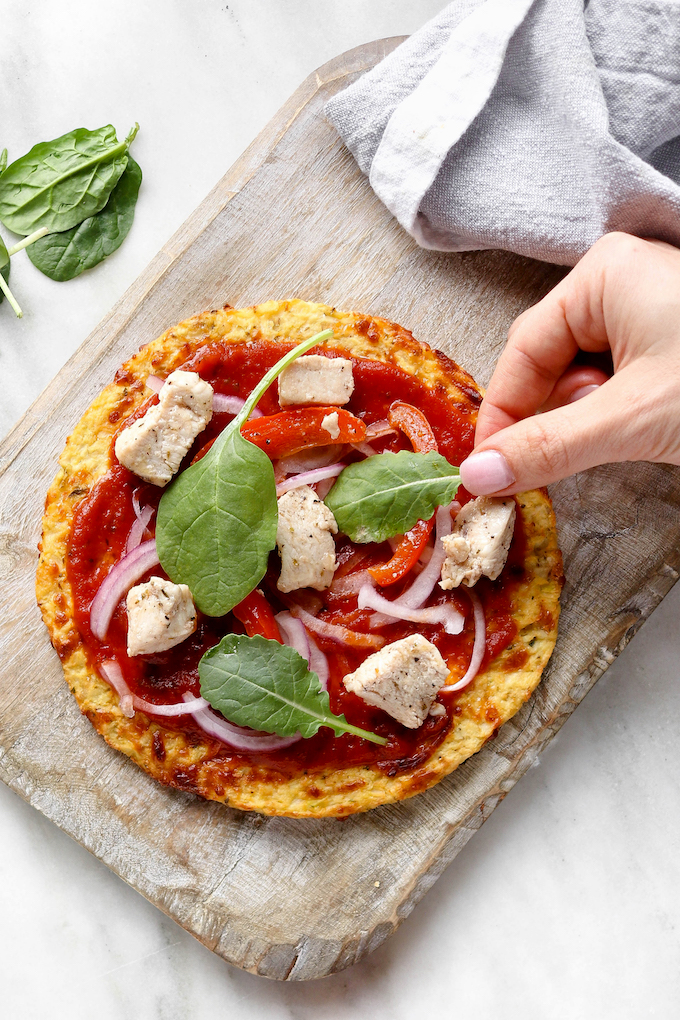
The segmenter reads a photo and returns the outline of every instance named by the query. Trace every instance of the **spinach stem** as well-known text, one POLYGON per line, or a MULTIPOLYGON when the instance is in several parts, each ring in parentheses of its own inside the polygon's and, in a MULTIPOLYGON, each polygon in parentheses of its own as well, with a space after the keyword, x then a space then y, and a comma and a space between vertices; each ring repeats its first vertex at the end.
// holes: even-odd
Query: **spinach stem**
MULTIPOLYGON (((388 743, 387 739, 369 731, 358 728, 349 723, 339 724, 337 720, 334 718, 331 728, 336 727, 341 728, 347 732, 352 733, 377 744, 381 745, 385 745, 388 743)), ((329 722, 323 725, 330 726, 329 722)))
POLYGON ((11 292, 8 285, 0 271, 0 289, 4 294, 15 313, 18 318, 23 317, 23 312, 11 292))
POLYGON ((332 329, 327 329, 298 344, 294 349, 282 357, 263 377, 247 399, 243 407, 237 416, 228 427, 229 432, 238 430, 247 419, 264 393, 286 367, 311 348, 331 337, 333 333, 332 329))
POLYGON ((48 228, 42 227, 25 237, 19 242, 8 249, 7 253, 10 257, 39 239, 49 233, 48 228))
POLYGON ((135 122, 134 126, 130 130, 124 141, 127 146, 129 146, 136 136, 139 130, 139 123, 135 122))

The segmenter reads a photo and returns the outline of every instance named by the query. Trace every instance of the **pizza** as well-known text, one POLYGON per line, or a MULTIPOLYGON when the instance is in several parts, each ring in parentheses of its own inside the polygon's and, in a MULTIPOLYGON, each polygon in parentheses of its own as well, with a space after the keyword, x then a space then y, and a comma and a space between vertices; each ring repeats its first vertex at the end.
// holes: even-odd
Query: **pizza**
MULTIPOLYGON (((344 816, 425 792, 481 748, 533 694, 556 642, 562 572, 553 511, 545 489, 502 500, 473 498, 451 479, 472 448, 481 391, 467 372, 393 322, 296 300, 204 312, 171 328, 128 360, 80 419, 61 454, 59 471, 47 494, 36 586, 38 603, 68 684, 82 712, 107 742, 163 784, 244 810, 293 817, 344 816), (254 446, 258 476, 242 490, 244 528, 226 565, 213 563, 214 534, 200 515, 185 521, 199 486, 186 479, 210 477, 228 437, 250 450, 235 474, 244 475, 254 446), (222 680, 238 675, 242 653, 275 694, 278 670, 291 669, 309 697, 326 706, 306 736, 262 715, 269 693, 242 706, 222 680), (358 492, 366 478, 383 478, 385 466, 424 473, 407 511, 358 492), (235 421, 258 385, 296 346, 325 331, 329 335, 292 363, 261 394, 247 421, 235 421), (185 489, 179 544, 200 525, 205 538, 175 571, 171 530, 185 489), (260 558, 248 574, 255 544, 260 558), (210 586, 227 594, 214 602, 210 586)), ((222 482, 234 486, 231 469, 222 469, 222 482)))

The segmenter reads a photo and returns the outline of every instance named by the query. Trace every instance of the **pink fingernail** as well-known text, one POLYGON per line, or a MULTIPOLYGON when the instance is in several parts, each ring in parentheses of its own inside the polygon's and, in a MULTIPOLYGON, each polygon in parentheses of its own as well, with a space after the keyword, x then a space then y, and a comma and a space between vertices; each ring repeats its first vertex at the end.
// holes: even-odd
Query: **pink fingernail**
POLYGON ((478 453, 474 453, 460 465, 460 472, 463 485, 471 493, 477 495, 486 495, 505 489, 514 482, 515 478, 503 454, 494 450, 488 450, 478 453))
POLYGON ((573 392, 569 398, 569 402, 574 402, 594 391, 600 388, 599 384, 589 384, 580 387, 573 391, 573 392))

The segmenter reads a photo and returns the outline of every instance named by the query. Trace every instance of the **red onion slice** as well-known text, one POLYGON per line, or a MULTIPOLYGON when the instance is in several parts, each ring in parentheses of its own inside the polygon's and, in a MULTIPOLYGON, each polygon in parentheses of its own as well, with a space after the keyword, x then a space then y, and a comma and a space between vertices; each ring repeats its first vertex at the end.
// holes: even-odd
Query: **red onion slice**
POLYGON ((367 584, 363 586, 359 593, 358 604, 359 609, 370 608, 389 618, 388 623, 395 619, 424 624, 442 624, 448 634, 458 634, 463 630, 464 618, 450 603, 426 608, 413 609, 404 604, 401 599, 391 601, 378 594, 372 586, 367 584))
POLYGON ((364 585, 373 583, 370 575, 367 570, 360 570, 342 577, 335 578, 329 588, 329 592, 339 597, 348 597, 352 595, 358 595, 360 590, 364 585))
POLYGON ((427 600, 441 576, 441 570, 446 554, 442 542, 442 538, 450 534, 452 529, 451 508, 453 504, 445 507, 441 506, 437 509, 435 529, 435 543, 433 551, 426 566, 414 582, 400 597, 399 602, 411 608, 421 608, 427 600))
POLYGON ((238 749, 258 751, 272 751, 290 746, 302 738, 299 733, 289 737, 281 737, 235 726, 213 713, 208 702, 201 697, 197 698, 188 693, 183 696, 183 702, 170 705, 155 705, 133 695, 123 677, 121 668, 117 660, 108 660, 100 664, 99 670, 104 678, 119 695, 121 710, 126 717, 133 718, 136 709, 156 716, 175 717, 191 714, 200 727, 207 733, 238 749))
POLYGON ((141 711, 158 716, 169 717, 176 717, 186 715, 194 715, 200 711, 210 707, 208 702, 201 697, 196 698, 189 695, 185 695, 185 701, 167 705, 157 705, 149 702, 133 694, 133 705, 135 710, 141 711), (192 700, 188 700, 191 696, 192 700))
POLYGON ((463 689, 474 679, 478 672, 484 656, 486 640, 486 626, 484 610, 480 600, 474 592, 468 589, 467 593, 473 605, 475 628, 475 635, 470 663, 466 672, 462 678, 455 683, 442 687, 441 691, 449 692, 463 689))
POLYGON ((276 493, 277 497, 292 489, 305 485, 311 485, 325 479, 337 477, 344 469, 344 464, 338 463, 293 475, 276 486, 276 493))
MULTIPOLYGON (((246 401, 236 396, 213 393, 212 408, 215 413, 229 413, 235 415, 240 411, 246 401)), ((147 386, 158 394, 166 381, 155 375, 148 375, 146 382, 147 386)), ((251 419, 263 416, 262 412, 255 408, 249 417, 251 419)))
POLYGON ((167 705, 155 705, 133 694, 124 679, 120 665, 116 660, 112 659, 102 662, 99 667, 99 671, 104 678, 119 695, 121 710, 126 717, 132 718, 137 710, 158 716, 172 717, 193 714, 209 707, 209 703, 203 698, 196 698, 191 695, 185 695, 183 702, 167 705))
POLYGON ((308 638, 304 626, 301 621, 292 616, 291 612, 285 611, 276 614, 275 619, 279 628, 284 643, 299 653, 305 660, 309 661, 310 650, 308 638))
MULTIPOLYGON (((427 564, 414 581, 402 594, 398 599, 389 604, 393 607, 392 619, 400 607, 406 610, 417 610, 422 608, 432 592, 441 575, 441 571, 446 555, 442 542, 442 538, 451 533, 452 527, 451 511, 460 505, 454 501, 447 506, 440 506, 436 513, 435 538, 434 548, 427 564)), ((375 629, 391 621, 384 611, 372 617, 370 625, 371 629, 375 629)), ((453 610, 458 618, 462 619, 457 611, 453 610)))
POLYGON ((90 625, 93 635, 101 641, 105 639, 112 616, 120 599, 142 576, 159 563, 155 540, 151 539, 125 555, 114 566, 104 580, 93 600, 90 612, 90 625))
POLYGON ((288 457, 281 458, 277 463, 277 467, 285 474, 296 474, 317 469, 339 462, 339 458, 343 449, 344 444, 333 444, 325 446, 317 447, 301 451, 288 457))
POLYGON ((377 439, 392 434, 396 434, 396 429, 393 428, 385 418, 384 420, 377 421, 368 426, 367 426, 365 435, 367 440, 377 439))
MULTIPOLYGON (((270 734, 235 726, 213 712, 209 707, 194 712, 193 718, 203 731, 238 750, 253 751, 274 751, 288 747, 302 739, 301 734, 297 733, 289 737, 280 737, 274 734, 270 734)), ((185 699, 191 696, 185 695, 185 699)))
POLYGON ((331 477, 316 483, 314 487, 318 497, 324 501, 328 494, 335 483, 335 477, 331 477))
MULTIPOLYGON (((234 395, 228 395, 217 393, 213 393, 212 408, 215 413, 229 413, 235 415, 241 410, 246 401, 234 395)), ((255 407, 249 416, 249 420, 263 416, 263 413, 255 407)))
POLYGON ((351 630, 341 625, 332 624, 319 620, 298 606, 291 606, 291 613, 296 617, 301 620, 309 631, 331 639, 349 647, 357 647, 379 649, 385 644, 385 639, 379 636, 366 634, 351 630))
POLYGON ((377 451, 366 441, 362 441, 351 444, 354 449, 361 453, 366 457, 371 457, 377 455, 377 451))
POLYGON ((141 543, 145 532, 149 523, 155 512, 154 508, 149 505, 142 509, 132 526, 128 536, 125 548, 125 553, 128 553, 137 548, 141 543))
POLYGON ((277 614, 275 618, 285 643, 296 650, 302 657, 306 659, 310 670, 317 673, 322 689, 327 690, 329 675, 329 669, 327 657, 318 647, 314 641, 308 634, 302 622, 289 612, 285 611, 277 614))
POLYGON ((120 707, 124 716, 131 718, 134 716, 135 712, 133 705, 133 695, 124 679, 120 665, 116 660, 108 660, 101 663, 98 668, 100 673, 113 689, 118 693, 120 701, 120 707))
POLYGON ((141 516, 142 511, 142 507, 139 501, 138 493, 141 491, 139 488, 133 489, 132 498, 132 503, 134 512, 137 519, 141 516))
POLYGON ((330 671, 327 657, 312 638, 308 635, 308 640, 310 653, 309 658, 309 668, 318 675, 321 686, 323 690, 327 691, 330 674, 330 671))

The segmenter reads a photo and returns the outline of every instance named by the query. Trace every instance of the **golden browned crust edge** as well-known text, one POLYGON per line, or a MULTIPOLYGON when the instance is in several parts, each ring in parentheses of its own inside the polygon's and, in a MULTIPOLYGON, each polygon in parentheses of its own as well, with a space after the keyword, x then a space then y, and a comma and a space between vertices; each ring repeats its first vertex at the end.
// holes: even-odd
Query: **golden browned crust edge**
POLYGON ((244 810, 293 817, 343 816, 409 797, 430 787, 475 753, 527 700, 539 682, 556 640, 562 572, 553 511, 545 489, 517 496, 527 541, 527 580, 514 602, 518 636, 475 680, 459 699, 461 714, 454 717, 451 729, 435 752, 419 768, 391 777, 371 766, 355 766, 339 770, 323 769, 282 780, 265 779, 250 765, 227 770, 223 761, 210 759, 220 746, 209 738, 199 742, 152 721, 139 712, 130 720, 121 713, 117 696, 90 664, 74 623, 72 595, 65 570, 66 548, 75 506, 109 468, 111 440, 120 424, 149 394, 144 382, 150 373, 168 374, 205 342, 218 339, 239 344, 257 334, 260 339, 299 341, 328 327, 335 329, 333 345, 343 347, 351 354, 394 363, 433 387, 444 387, 455 400, 472 407, 479 390, 470 376, 447 358, 414 339, 407 330, 384 320, 294 300, 268 303, 245 309, 226 308, 203 313, 175 326, 133 356, 87 410, 69 438, 60 460, 61 468, 47 494, 36 586, 38 602, 53 644, 62 659, 65 677, 82 711, 111 746, 127 755, 159 781, 244 810), (513 667, 525 650, 527 659, 519 669, 513 667), (163 761, 156 756, 161 737, 163 761))

